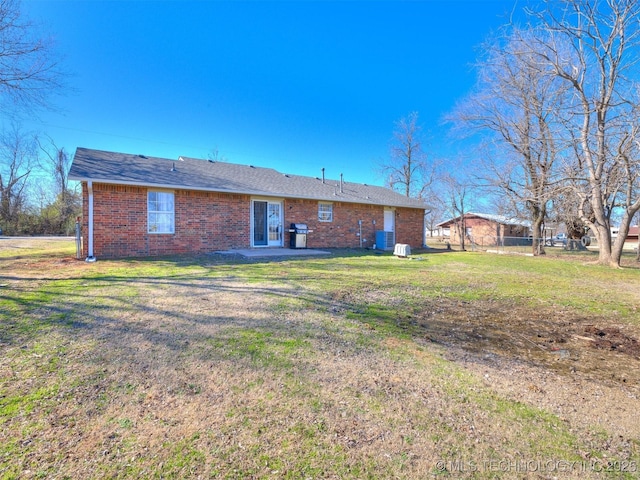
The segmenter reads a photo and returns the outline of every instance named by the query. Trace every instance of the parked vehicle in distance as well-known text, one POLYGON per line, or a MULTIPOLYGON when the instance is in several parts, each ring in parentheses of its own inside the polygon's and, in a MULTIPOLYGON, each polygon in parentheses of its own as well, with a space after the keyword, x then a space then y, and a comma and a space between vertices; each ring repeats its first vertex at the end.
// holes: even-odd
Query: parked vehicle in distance
MULTIPOLYGON (((566 233, 560 233, 553 236, 545 237, 538 240, 546 246, 554 246, 558 244, 566 245, 568 238, 566 233)), ((527 237, 529 241, 533 241, 533 235, 530 235, 527 237)))
POLYGON ((567 244, 568 237, 567 237, 566 233, 559 233, 555 235, 554 240, 557 243, 561 243, 563 246, 567 244))

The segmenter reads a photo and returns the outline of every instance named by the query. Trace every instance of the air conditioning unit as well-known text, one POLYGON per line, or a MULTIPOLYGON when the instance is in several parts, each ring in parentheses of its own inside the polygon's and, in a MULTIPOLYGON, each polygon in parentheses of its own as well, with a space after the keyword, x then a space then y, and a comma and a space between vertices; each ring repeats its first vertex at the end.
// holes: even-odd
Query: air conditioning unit
POLYGON ((395 243, 395 232, 384 231, 378 230, 380 231, 376 231, 376 248, 380 250, 393 250, 395 243))
POLYGON ((394 255, 398 257, 404 258, 408 258, 411 254, 411 252, 410 245, 406 244, 396 244, 394 248, 394 255))

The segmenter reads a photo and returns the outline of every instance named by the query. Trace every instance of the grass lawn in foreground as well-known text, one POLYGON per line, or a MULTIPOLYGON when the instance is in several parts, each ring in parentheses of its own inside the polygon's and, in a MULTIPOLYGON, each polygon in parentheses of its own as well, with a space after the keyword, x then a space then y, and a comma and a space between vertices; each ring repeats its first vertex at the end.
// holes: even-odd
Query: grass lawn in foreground
POLYGON ((89 264, 73 259, 74 242, 0 240, 0 478, 538 478, 637 478, 640 459, 639 391, 640 269, 613 270, 589 264, 586 257, 538 258, 459 252, 417 254, 408 260, 366 251, 338 251, 330 257, 248 261, 220 255, 110 261, 89 264))

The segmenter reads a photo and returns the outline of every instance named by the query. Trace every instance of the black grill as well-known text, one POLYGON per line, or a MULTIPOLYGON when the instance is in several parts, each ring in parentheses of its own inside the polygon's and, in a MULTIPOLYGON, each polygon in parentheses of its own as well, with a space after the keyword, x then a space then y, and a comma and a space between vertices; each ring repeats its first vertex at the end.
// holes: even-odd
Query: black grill
POLYGON ((292 223, 289 230, 290 234, 290 248, 307 248, 307 237, 309 230, 307 224, 299 223, 292 223))

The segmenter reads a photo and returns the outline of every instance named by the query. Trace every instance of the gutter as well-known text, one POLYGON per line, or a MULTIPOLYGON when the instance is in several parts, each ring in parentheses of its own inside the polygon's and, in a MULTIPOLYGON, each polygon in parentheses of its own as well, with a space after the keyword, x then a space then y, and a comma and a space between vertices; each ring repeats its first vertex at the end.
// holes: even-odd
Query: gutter
MULTIPOLYGON (((245 189, 235 189, 213 188, 186 185, 182 184, 167 184, 121 180, 116 181, 107 179, 94 178, 90 180, 87 176, 69 175, 69 180, 84 182, 96 181, 98 183, 112 185, 124 185, 138 187, 179 190, 186 190, 208 192, 257 196, 277 198, 283 198, 302 199, 315 201, 338 202, 354 204, 361 204, 405 208, 427 209, 428 205, 418 203, 417 205, 404 203, 398 203, 385 199, 372 201, 371 199, 360 197, 346 193, 338 194, 337 197, 334 193, 325 196, 315 195, 306 195, 303 193, 294 193, 292 194, 279 192, 245 189)), ((330 185, 332 193, 334 191, 334 187, 330 185)))
POLYGON ((93 184, 91 180, 87 181, 88 199, 88 255, 85 261, 88 262, 95 262, 96 260, 93 249, 94 232, 93 231, 94 226, 93 191, 93 184))

